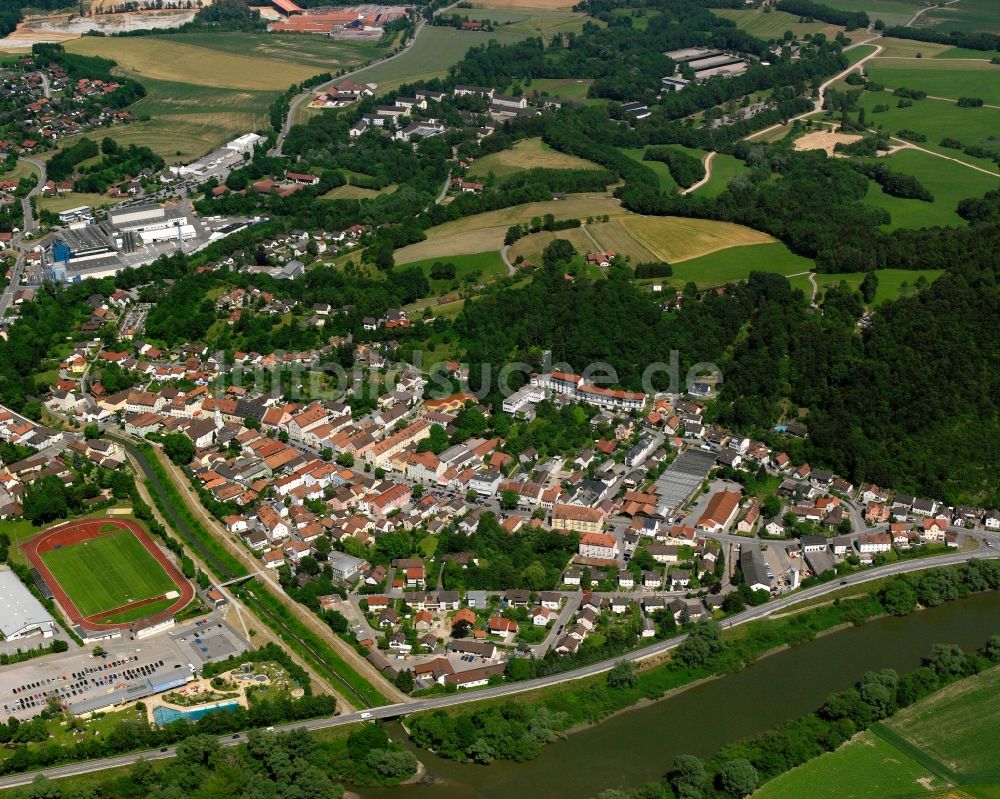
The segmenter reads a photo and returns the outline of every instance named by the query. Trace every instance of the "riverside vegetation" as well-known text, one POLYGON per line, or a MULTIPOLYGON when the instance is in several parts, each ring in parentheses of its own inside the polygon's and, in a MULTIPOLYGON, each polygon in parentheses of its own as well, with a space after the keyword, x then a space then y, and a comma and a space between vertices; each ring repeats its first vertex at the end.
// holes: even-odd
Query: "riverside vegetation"
MULTIPOLYGON (((907 615, 920 605, 930 607, 977 592, 1000 588, 1000 562, 973 561, 958 567, 931 569, 922 573, 891 578, 875 594, 839 601, 782 618, 756 621, 744 625, 735 636, 724 636, 717 622, 707 622, 689 626, 689 637, 673 651, 669 663, 642 671, 634 671, 631 664, 619 664, 606 676, 577 681, 569 687, 532 694, 529 701, 485 702, 469 710, 441 711, 413 716, 408 724, 413 742, 446 758, 484 763, 499 759, 522 761, 536 757, 542 746, 576 725, 595 723, 640 701, 660 699, 666 693, 705 678, 738 671, 775 648, 805 643, 820 633, 845 624, 860 624, 881 614, 907 615)), ((516 659, 507 664, 516 679, 523 663, 516 659)))

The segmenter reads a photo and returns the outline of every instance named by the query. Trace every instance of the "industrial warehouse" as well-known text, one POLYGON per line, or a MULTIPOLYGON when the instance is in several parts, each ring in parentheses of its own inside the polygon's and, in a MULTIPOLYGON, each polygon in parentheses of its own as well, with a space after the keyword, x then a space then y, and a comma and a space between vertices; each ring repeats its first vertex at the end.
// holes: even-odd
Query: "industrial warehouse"
POLYGON ((181 204, 141 204, 123 205, 109 211, 105 220, 95 222, 82 208, 72 209, 65 220, 69 227, 55 232, 43 249, 45 278, 56 282, 65 283, 110 276, 125 268, 144 265, 163 255, 179 251, 189 254, 210 243, 247 227, 249 223, 240 220, 224 219, 208 227, 181 204))

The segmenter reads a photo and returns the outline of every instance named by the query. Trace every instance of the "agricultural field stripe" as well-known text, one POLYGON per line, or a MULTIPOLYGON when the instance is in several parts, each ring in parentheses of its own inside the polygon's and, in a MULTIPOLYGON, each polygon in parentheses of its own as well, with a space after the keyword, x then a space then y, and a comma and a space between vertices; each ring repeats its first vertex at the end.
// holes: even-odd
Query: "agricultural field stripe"
POLYGON ((961 784, 968 779, 958 774, 893 730, 879 722, 871 726, 871 731, 885 742, 889 744, 936 776, 954 784, 961 784))

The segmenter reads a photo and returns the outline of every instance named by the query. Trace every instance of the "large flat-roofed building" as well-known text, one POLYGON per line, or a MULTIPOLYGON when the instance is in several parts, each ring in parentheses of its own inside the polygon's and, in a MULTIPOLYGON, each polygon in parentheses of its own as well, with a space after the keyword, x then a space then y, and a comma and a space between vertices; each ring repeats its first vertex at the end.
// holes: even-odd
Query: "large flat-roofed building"
POLYGON ((14 572, 4 568, 0 573, 0 630, 6 640, 16 640, 38 635, 48 638, 53 636, 58 629, 54 619, 41 603, 20 580, 14 572))

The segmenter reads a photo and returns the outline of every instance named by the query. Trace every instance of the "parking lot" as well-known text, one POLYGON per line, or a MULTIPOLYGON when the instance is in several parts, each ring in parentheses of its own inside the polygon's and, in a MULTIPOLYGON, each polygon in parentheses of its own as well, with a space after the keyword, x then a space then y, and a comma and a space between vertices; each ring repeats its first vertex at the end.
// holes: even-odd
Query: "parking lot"
POLYGON ((95 655, 96 646, 73 652, 50 655, 0 669, 0 707, 5 715, 26 719, 34 717, 51 702, 78 714, 149 696, 157 692, 154 688, 179 680, 185 681, 206 662, 222 660, 246 650, 247 645, 216 613, 207 618, 146 639, 112 639, 100 644, 104 654, 95 655))

